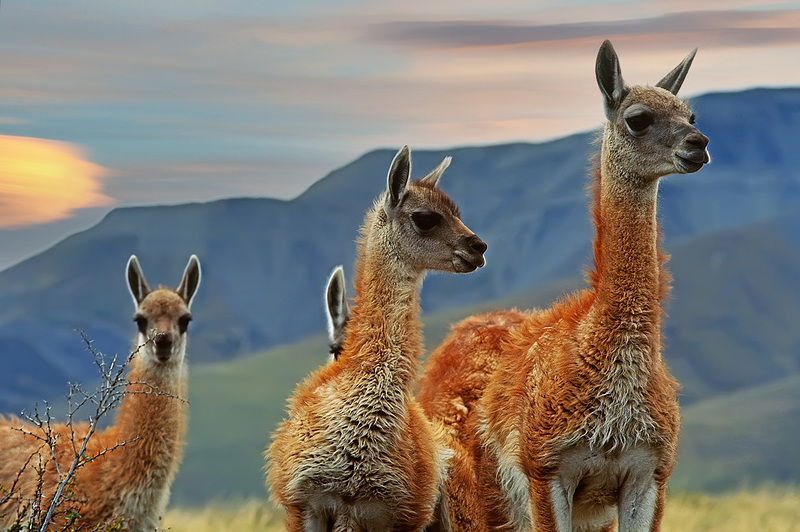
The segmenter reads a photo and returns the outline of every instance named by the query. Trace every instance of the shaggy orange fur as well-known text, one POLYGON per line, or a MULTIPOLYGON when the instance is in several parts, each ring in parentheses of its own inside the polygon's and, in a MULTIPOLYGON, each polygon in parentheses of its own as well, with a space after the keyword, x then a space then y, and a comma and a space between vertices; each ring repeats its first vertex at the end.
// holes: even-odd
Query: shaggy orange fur
POLYGON ((615 53, 607 41, 598 54, 597 80, 605 97, 608 123, 605 127, 598 170, 593 181, 594 267, 589 274, 589 289, 565 298, 546 311, 536 311, 504 328, 483 317, 472 318, 473 327, 459 326, 429 358, 419 395, 425 411, 457 432, 456 463, 463 464, 458 477, 451 473, 440 512, 442 522, 461 520, 452 530, 611 531, 617 519, 620 531, 658 530, 663 510, 665 484, 674 464, 679 426, 677 387, 661 357, 663 308, 669 282, 656 219, 657 178, 670 173, 697 171, 707 161, 706 140, 693 125, 690 109, 674 96, 689 68, 693 53, 654 88, 624 86, 615 53), (495 343, 487 343, 472 329, 486 327, 495 343), (478 486, 474 496, 459 490, 459 482, 478 486))
POLYGON ((454 326, 441 345, 431 355, 419 383, 418 398, 428 418, 445 425, 447 445, 454 453, 444 486, 442 502, 437 510, 435 530, 447 529, 466 532, 485 530, 491 508, 501 501, 490 502, 481 498, 479 473, 474 466, 482 461, 482 449, 477 436, 475 409, 497 364, 497 356, 511 329, 524 321, 527 314, 511 309, 468 317, 454 326))
MULTIPOLYGON (((59 507, 53 521, 55 529, 60 530, 69 522, 72 530, 103 530, 121 523, 126 530, 151 531, 159 527, 160 516, 167 504, 170 486, 181 459, 187 420, 187 394, 185 353, 189 306, 200 279, 199 262, 193 256, 177 292, 161 287, 151 292, 143 278, 136 280, 142 296, 138 305, 137 319, 147 319, 148 338, 141 331, 137 337, 138 352, 131 358, 125 394, 112 426, 92 436, 84 456, 95 458, 82 464, 76 471, 68 490, 69 495, 59 507), (179 319, 187 320, 184 325, 178 323, 179 319)), ((73 439, 78 449, 89 427, 85 424, 74 424, 74 435, 65 424, 54 424, 52 431, 57 440, 53 459, 47 446, 29 433, 42 434, 37 428, 17 418, 0 418, 0 485, 11 491, 0 508, 0 526, 7 528, 19 518, 21 510, 35 497, 41 468, 42 503, 48 505, 59 482, 56 463, 64 474, 74 458, 73 439)), ((138 272, 138 263, 132 256, 129 268, 134 261, 138 272)))
POLYGON ((299 385, 289 403, 289 416, 279 427, 268 450, 268 482, 273 498, 285 508, 288 531, 377 530, 417 531, 431 521, 438 499, 448 457, 439 430, 428 421, 410 391, 418 372, 418 358, 422 351, 419 292, 424 271, 431 269, 467 273, 482 265, 486 245, 461 223, 456 205, 435 185, 449 160, 424 179, 406 185, 409 171, 408 149, 398 152, 389 174, 388 189, 366 216, 358 244, 355 280, 355 303, 344 333, 344 343, 336 362, 322 367, 299 385))

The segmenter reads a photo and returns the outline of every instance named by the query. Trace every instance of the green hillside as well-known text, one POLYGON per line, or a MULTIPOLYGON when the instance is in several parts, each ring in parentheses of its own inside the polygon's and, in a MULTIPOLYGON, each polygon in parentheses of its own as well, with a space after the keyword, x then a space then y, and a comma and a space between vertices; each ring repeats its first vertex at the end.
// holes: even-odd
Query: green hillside
MULTIPOLYGON (((315 368, 327 361, 327 338, 320 334, 297 343, 272 349, 226 363, 204 365, 190 370, 190 419, 185 457, 172 491, 173 504, 179 506, 198 504, 211 500, 241 499, 265 494, 263 468, 263 454, 271 433, 284 416, 286 401, 299 381, 315 368)), ((560 293, 577 285, 577 279, 560 282, 545 290, 522 293, 503 301, 465 307, 424 317, 426 345, 437 346, 447 333, 451 324, 466 316, 493 308, 521 307, 545 305, 560 293)))
POLYGON ((672 488, 684 491, 728 491, 744 487, 766 483, 783 483, 800 484, 800 391, 800 375, 796 374, 784 379, 764 385, 706 400, 682 410, 682 430, 679 454, 680 458, 670 482, 672 488))
POLYGON ((298 381, 326 360, 327 342, 322 334, 298 343, 273 349, 231 362, 204 366, 190 371, 190 422, 184 461, 173 489, 173 503, 179 505, 194 504, 216 499, 225 500, 264 495, 263 453, 270 434, 284 414, 287 399, 298 381))
MULTIPOLYGON (((191 415, 185 458, 173 489, 172 505, 181 506, 202 504, 210 500, 235 500, 264 496, 263 452, 276 425, 284 417, 286 401, 298 381, 327 360, 327 338, 321 334, 298 343, 269 350, 227 363, 201 366, 192 370, 190 379, 191 415)), ((794 373, 787 378, 698 401, 682 410, 683 422, 679 461, 670 484, 679 490, 728 491, 740 488, 743 483, 758 484, 769 482, 800 483, 800 454, 796 450, 800 434, 800 374, 794 373)), ((437 346, 447 333, 451 324, 468 315, 494 308, 545 306, 561 294, 580 286, 580 279, 565 279, 545 290, 521 293, 501 301, 481 304, 424 316, 427 346, 437 346)), ((685 394, 695 397, 706 395, 707 391, 689 378, 683 385, 685 394)))
MULTIPOLYGON (((176 506, 193 506, 213 500, 235 500, 264 496, 263 453, 272 431, 284 414, 286 401, 296 383, 314 368, 324 363, 327 350, 325 337, 320 335, 299 343, 270 350, 229 363, 202 367, 191 372, 191 417, 185 458, 173 488, 172 504, 176 506)), ((794 375, 777 382, 702 401, 683 410, 679 461, 670 482, 671 488, 683 491, 729 491, 766 482, 800 484, 800 454, 796 451, 800 437, 800 375, 794 375)), ((450 319, 438 314, 429 318, 431 336, 444 336, 450 319)))
MULTIPOLYGON (((276 425, 284 417, 286 401, 298 381, 327 360, 327 338, 320 334, 301 342, 258 353, 243 359, 193 369, 190 378, 191 416, 185 458, 173 489, 172 505, 181 506, 202 504, 210 500, 234 500, 265 496, 263 452, 276 425)), ((680 490, 727 491, 739 488, 744 483, 760 484, 764 481, 800 484, 800 454, 796 450, 800 434, 800 374, 795 373, 784 379, 699 401, 683 409, 683 426, 679 461, 670 485, 680 490)), ((426 345, 437 346, 447 333, 451 324, 468 315, 494 308, 545 306, 558 296, 581 285, 579 278, 564 280, 544 290, 521 293, 507 299, 424 316, 426 345)), ((684 392, 690 396, 702 396, 707 393, 690 379, 684 385, 684 392)))

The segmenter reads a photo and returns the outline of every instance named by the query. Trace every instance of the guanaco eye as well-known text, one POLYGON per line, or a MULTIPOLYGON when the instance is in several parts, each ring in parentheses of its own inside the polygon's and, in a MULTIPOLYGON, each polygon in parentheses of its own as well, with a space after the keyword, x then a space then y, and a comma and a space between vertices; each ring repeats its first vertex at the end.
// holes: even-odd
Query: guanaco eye
POLYGON ((692 114, 689 119, 689 123, 693 125, 696 123, 696 118, 695 114, 692 114))
POLYGON ((147 327, 148 323, 146 317, 140 314, 136 314, 133 319, 136 323, 139 331, 143 334, 147 335, 147 327))
POLYGON ((442 220, 442 216, 438 213, 426 210, 412 212, 411 216, 412 222, 419 232, 426 232, 432 230, 440 224, 442 220))
POLYGON ((623 115, 626 126, 630 134, 637 137, 643 135, 648 127, 654 123, 655 117, 652 111, 648 106, 641 104, 633 104, 625 110, 623 115))
POLYGON ((625 117, 626 124, 632 135, 641 135, 654 121, 653 116, 649 113, 644 113, 640 114, 635 114, 625 117))
POLYGON ((186 332, 188 328, 189 322, 192 321, 192 315, 188 313, 181 316, 178 320, 178 325, 180 333, 182 334, 186 332))

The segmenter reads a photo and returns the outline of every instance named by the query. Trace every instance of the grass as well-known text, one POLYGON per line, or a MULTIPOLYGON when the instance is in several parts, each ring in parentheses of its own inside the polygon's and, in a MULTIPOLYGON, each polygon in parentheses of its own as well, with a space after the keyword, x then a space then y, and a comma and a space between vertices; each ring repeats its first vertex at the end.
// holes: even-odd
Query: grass
POLYGON ((277 532, 284 529, 280 512, 268 503, 263 501, 252 500, 247 502, 238 504, 213 504, 201 509, 173 509, 168 511, 163 520, 163 530, 170 532, 224 532, 228 531, 269 532, 277 532))
POLYGON ((795 532, 800 531, 800 489, 762 488, 752 492, 743 491, 717 496, 680 494, 669 497, 662 529, 663 532, 695 531, 714 532, 739 532, 750 531, 795 532))
MULTIPOLYGON (((715 496, 699 494, 669 494, 661 532, 747 532, 758 531, 781 532, 800 532, 800 488, 788 488, 770 487, 715 496)), ((221 532, 246 530, 252 532, 275 532, 283 530, 280 512, 264 501, 253 500, 240 504, 216 504, 198 510, 186 509, 171 509, 164 518, 164 530, 175 532, 221 532)))

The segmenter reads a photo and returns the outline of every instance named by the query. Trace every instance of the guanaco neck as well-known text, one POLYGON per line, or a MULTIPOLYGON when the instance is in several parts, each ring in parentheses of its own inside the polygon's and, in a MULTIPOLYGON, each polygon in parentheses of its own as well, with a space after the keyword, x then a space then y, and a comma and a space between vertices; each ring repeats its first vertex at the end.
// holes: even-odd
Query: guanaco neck
POLYGON ((658 178, 644 178, 635 171, 627 169, 626 155, 614 147, 614 142, 609 138, 608 125, 601 153, 600 175, 596 184, 594 213, 596 232, 594 244, 595 266, 592 282, 596 296, 592 312, 602 327, 607 326, 611 335, 627 338, 630 334, 659 335, 662 293, 665 283, 659 244, 659 232, 656 214, 657 206, 658 178))
POLYGON ((138 473, 142 478, 127 478, 133 484, 139 482, 149 484, 152 489, 155 476, 166 483, 170 481, 181 458, 187 424, 187 368, 184 360, 167 368, 153 368, 146 362, 134 359, 128 378, 126 393, 119 408, 115 425, 118 441, 125 444, 108 456, 110 460, 136 466, 128 469, 131 473, 138 473))
POLYGON ((424 272, 411 271, 393 248, 390 238, 383 238, 375 226, 385 222, 379 212, 371 216, 372 220, 366 224, 360 240, 356 263, 354 283, 356 298, 355 307, 349 320, 343 350, 339 360, 347 362, 347 367, 368 378, 379 367, 391 372, 394 388, 410 393, 422 348, 419 297, 420 287, 424 272))
POLYGON ((635 155, 617 145, 607 125, 601 151, 600 170, 595 183, 594 219, 596 230, 594 245, 595 267, 590 277, 595 298, 584 319, 578 326, 578 339, 584 370, 594 376, 589 380, 594 407, 579 431, 570 436, 573 442, 585 438, 592 449, 627 448, 640 442, 664 443, 653 416, 650 381, 653 375, 661 375, 661 338, 662 302, 667 293, 669 276, 662 264, 665 259, 659 248, 660 238, 656 214, 658 177, 644 177, 634 170, 627 170, 635 155))

